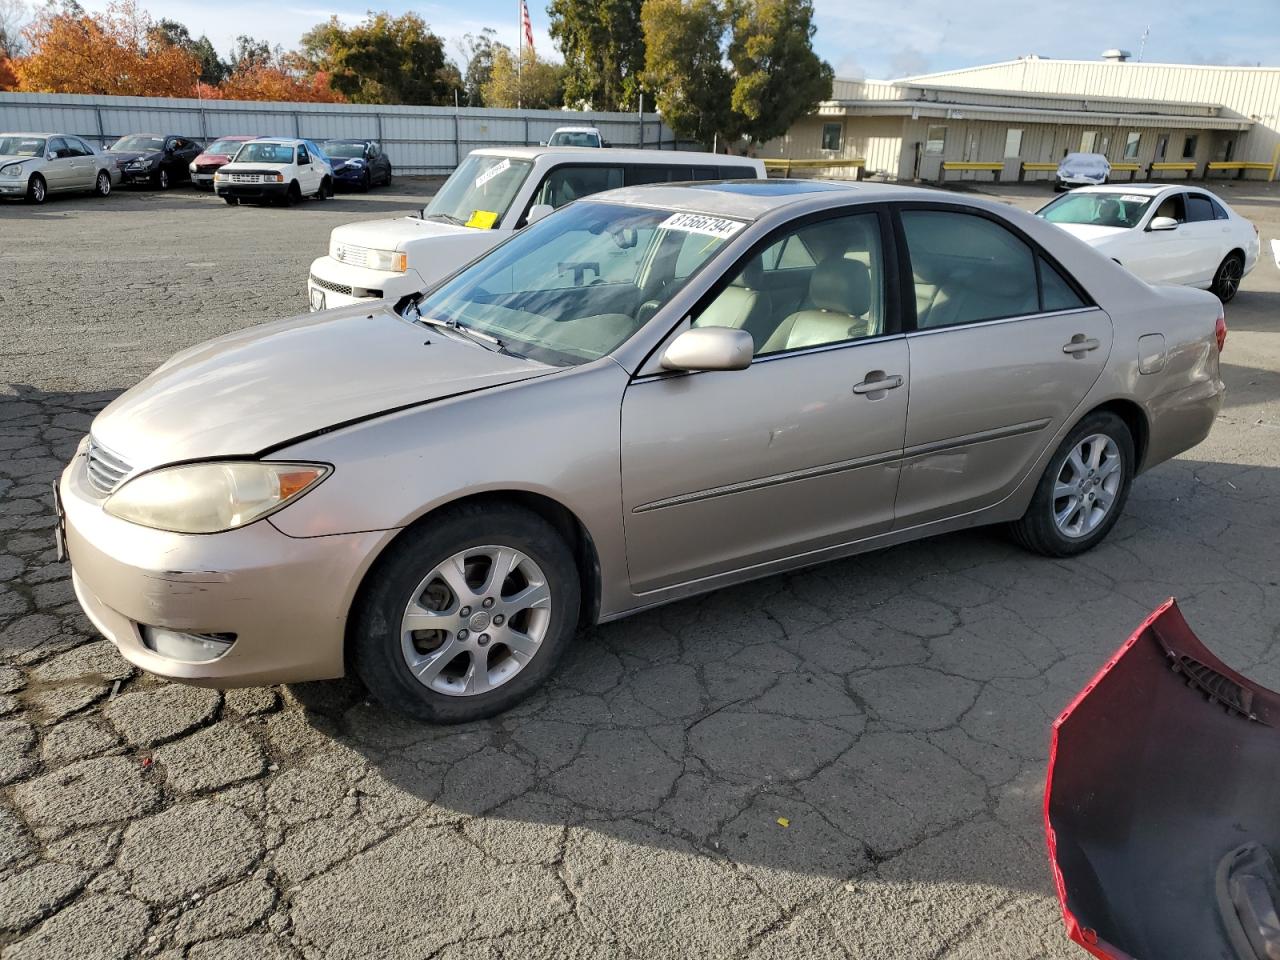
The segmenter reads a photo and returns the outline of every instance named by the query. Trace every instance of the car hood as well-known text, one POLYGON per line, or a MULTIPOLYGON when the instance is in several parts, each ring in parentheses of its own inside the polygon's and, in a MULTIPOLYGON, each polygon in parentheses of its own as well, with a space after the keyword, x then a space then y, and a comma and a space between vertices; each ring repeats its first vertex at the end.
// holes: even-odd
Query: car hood
POLYGON ((332 233, 331 242, 356 245, 385 250, 405 249, 405 245, 419 240, 442 237, 474 236, 490 232, 434 220, 425 220, 415 217, 402 217, 393 219, 353 223, 336 228, 332 233))
POLYGON ((7 165, 14 162, 37 161, 42 161, 43 157, 11 155, 6 155, 0 154, 0 166, 7 165))
POLYGON ((1055 223, 1059 228, 1089 244, 1096 246, 1103 242, 1121 236, 1130 232, 1130 228, 1114 227, 1092 224, 1055 223))
POLYGON ((136 159, 145 158, 149 159, 158 156, 161 151, 121 151, 110 150, 105 151, 106 155, 118 161, 128 161, 136 159))
POLYGON ((194 459, 253 455, 304 436, 394 410, 551 373, 558 368, 496 353, 443 332, 405 321, 390 310, 357 306, 302 316, 233 333, 179 353, 104 409, 91 426, 95 439, 138 469, 194 459))
POLYGON ((225 164, 230 161, 230 156, 225 154, 214 154, 202 153, 197 156, 193 162, 199 163, 218 162, 225 164))

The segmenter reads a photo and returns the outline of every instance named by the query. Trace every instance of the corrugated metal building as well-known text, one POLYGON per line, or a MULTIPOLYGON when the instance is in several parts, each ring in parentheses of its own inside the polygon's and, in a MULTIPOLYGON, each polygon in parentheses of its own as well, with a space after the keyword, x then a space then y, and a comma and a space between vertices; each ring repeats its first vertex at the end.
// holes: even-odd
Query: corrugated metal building
POLYGON ((1048 164, 1073 151, 1104 153, 1113 164, 1138 167, 1119 176, 1269 176, 1280 146, 1280 68, 1199 66, 1131 62, 1114 50, 1110 60, 1070 61, 1033 57, 887 82, 836 80, 832 99, 759 152, 765 158, 866 160, 866 171, 898 179, 938 180, 943 163, 999 164, 998 170, 946 172, 948 176, 1047 177, 1049 171, 1022 171, 1022 164, 1048 164), (1194 170, 1151 168, 1152 163, 1192 165, 1194 170), (1260 165, 1254 168, 1220 168, 1225 163, 1260 165))

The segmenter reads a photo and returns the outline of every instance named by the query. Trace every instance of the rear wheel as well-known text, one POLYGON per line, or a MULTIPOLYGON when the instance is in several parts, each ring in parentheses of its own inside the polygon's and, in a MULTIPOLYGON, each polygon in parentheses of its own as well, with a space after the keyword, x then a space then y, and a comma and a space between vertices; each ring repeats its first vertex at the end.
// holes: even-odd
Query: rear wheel
POLYGON ((1127 426, 1121 418, 1107 411, 1095 411, 1084 418, 1067 436, 1055 452, 1039 482, 1027 511, 1011 528, 1014 539, 1027 549, 1049 556, 1069 556, 1089 550, 1104 538, 1117 521, 1128 494, 1134 470, 1135 457, 1133 439, 1127 426))
POLYGON ((401 536, 378 561, 353 612, 349 640, 353 666, 371 692, 388 707, 417 718, 444 723, 470 722, 506 710, 527 696, 549 676, 574 635, 578 622, 580 585, 572 554, 561 535, 542 517, 512 504, 454 507, 401 536))
POLYGON ((1219 266, 1215 274, 1210 290, 1225 304, 1233 299, 1237 292, 1243 275, 1243 258, 1237 253, 1232 253, 1227 256, 1219 266))
POLYGON ((34 204, 43 204, 47 198, 47 186, 45 181, 41 175, 37 174, 33 174, 29 181, 26 196, 27 202, 34 204))

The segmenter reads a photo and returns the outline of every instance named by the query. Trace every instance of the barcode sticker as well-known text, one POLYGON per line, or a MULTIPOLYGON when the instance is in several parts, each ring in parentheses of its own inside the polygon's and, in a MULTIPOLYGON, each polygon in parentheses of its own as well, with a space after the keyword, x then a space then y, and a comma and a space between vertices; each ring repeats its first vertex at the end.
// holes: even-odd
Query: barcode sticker
POLYGON ((690 213, 677 213, 670 216, 660 225, 660 229, 701 234, 724 239, 730 238, 746 225, 740 221, 690 213))
POLYGON ((509 158, 503 158, 501 161, 478 176, 475 181, 475 187, 479 188, 483 186, 488 182, 502 173, 510 169, 511 164, 509 158))

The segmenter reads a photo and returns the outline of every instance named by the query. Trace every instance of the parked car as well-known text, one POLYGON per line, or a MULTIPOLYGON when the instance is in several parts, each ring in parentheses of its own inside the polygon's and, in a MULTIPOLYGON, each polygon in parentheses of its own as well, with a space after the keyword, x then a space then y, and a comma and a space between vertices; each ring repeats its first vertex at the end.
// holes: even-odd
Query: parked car
POLYGON ((469 154, 418 216, 348 224, 332 230, 328 253, 312 262, 307 286, 312 310, 346 304, 415 294, 500 243, 520 228, 572 200, 615 187, 656 182, 766 176, 762 161, 709 154, 613 149, 606 155, 592 149, 542 148, 486 148, 469 154))
POLYGON ((106 152, 115 162, 125 183, 150 185, 163 190, 180 181, 189 179, 189 165, 201 151, 201 145, 194 139, 181 135, 136 134, 119 138, 106 152))
POLYGON ((1257 228, 1216 196, 1201 188, 1155 184, 1082 188, 1047 204, 1036 213, 1094 247, 1148 282, 1182 284, 1212 290, 1225 304, 1235 296, 1243 277, 1253 269, 1259 257, 1260 243, 1257 228))
POLYGON ((600 148, 609 146, 608 142, 604 140, 598 128, 591 126, 567 126, 557 128, 543 145, 555 147, 579 147, 600 148))
POLYGON ((1056 172, 1055 191, 1062 191, 1073 187, 1106 184, 1110 174, 1110 163, 1104 155, 1093 153, 1069 153, 1060 162, 1056 172))
POLYGON ((263 138, 244 143, 233 159, 214 174, 214 190, 229 205, 250 201, 279 202, 290 205, 300 201, 304 195, 323 200, 333 195, 333 171, 322 149, 309 140, 297 139, 263 138))
POLYGON ((188 169, 192 183, 198 188, 212 190, 214 173, 231 160, 244 143, 258 138, 254 136, 244 136, 236 135, 221 137, 206 147, 191 162, 188 169))
POLYGON ((1076 555, 1103 540, 1121 513, 1133 478, 1206 437, 1223 401, 1218 358, 1226 332, 1220 303, 1200 290, 1150 286, 1034 215, 982 198, 887 185, 778 180, 625 188, 577 202, 538 222, 400 307, 364 304, 250 328, 183 351, 99 413, 59 485, 76 595, 94 624, 137 666, 190 683, 227 687, 340 676, 350 665, 384 704, 433 721, 467 721, 519 702, 549 675, 577 629, 705 591, 922 537, 991 523, 1010 523, 1023 546, 1054 557, 1076 555))
POLYGON ((324 141, 323 148, 332 165, 335 185, 360 189, 367 192, 374 185, 389 185, 392 181, 392 166, 377 140, 342 139, 324 141))
POLYGON ((52 192, 90 192, 106 197, 121 177, 112 162, 83 139, 69 134, 41 133, 0 133, 0 197, 24 197, 29 203, 42 204, 52 192))

